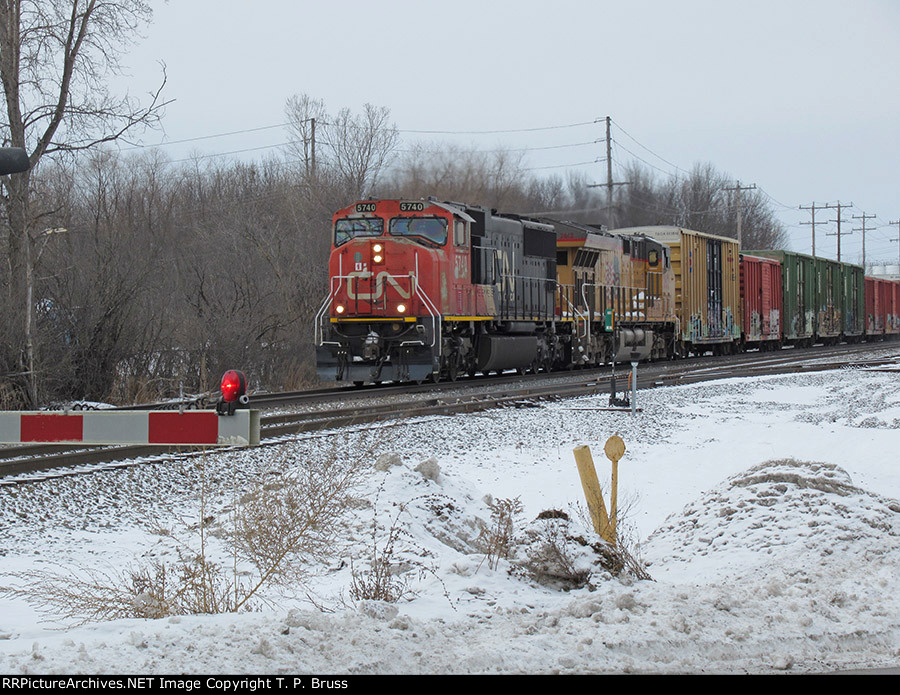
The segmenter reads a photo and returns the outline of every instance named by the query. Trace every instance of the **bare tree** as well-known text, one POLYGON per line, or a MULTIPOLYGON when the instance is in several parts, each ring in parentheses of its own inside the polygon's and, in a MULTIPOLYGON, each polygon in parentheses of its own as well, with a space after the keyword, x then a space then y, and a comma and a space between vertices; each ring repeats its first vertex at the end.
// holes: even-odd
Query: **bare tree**
POLYGON ((285 108, 285 113, 288 120, 288 129, 291 139, 288 150, 299 161, 304 178, 309 182, 315 178, 316 160, 316 127, 320 127, 320 134, 327 121, 327 112, 324 102, 304 94, 295 94, 288 98, 285 108))
POLYGON ((399 133, 390 120, 390 109, 365 104, 362 115, 356 115, 348 108, 344 108, 334 117, 328 116, 323 102, 304 95, 294 95, 287 100, 286 113, 293 142, 289 149, 292 154, 298 156, 307 174, 311 174, 315 168, 316 182, 330 180, 343 189, 345 198, 361 198, 369 195, 392 160, 399 141, 399 133))
POLYGON ((419 198, 433 195, 440 198, 487 206, 509 211, 534 209, 535 204, 528 195, 529 181, 522 165, 523 155, 506 149, 487 151, 450 144, 431 144, 415 143, 404 155, 394 170, 391 180, 381 186, 384 195, 400 195, 404 197, 419 198))
POLYGON ((6 373, 17 368, 25 377, 25 399, 33 404, 37 401, 32 327, 33 245, 41 214, 46 211, 32 209, 32 175, 43 156, 83 150, 118 139, 140 127, 155 124, 160 115, 162 83, 144 106, 129 96, 113 96, 107 91, 107 79, 120 71, 120 57, 141 26, 151 19, 151 8, 147 0, 0 0, 0 73, 5 95, 5 121, 1 124, 6 144, 27 149, 32 170, 0 179, 3 189, 2 205, 8 222, 7 249, 9 256, 6 325, 22 326, 21 338, 13 328, 4 346, 7 355, 0 355, 6 373))
POLYGON ((327 127, 328 145, 332 154, 334 166, 339 177, 348 187, 348 192, 359 198, 364 197, 376 186, 379 177, 389 163, 399 140, 397 128, 389 123, 390 111, 385 107, 378 108, 367 103, 361 116, 354 116, 349 109, 342 109, 327 127))
MULTIPOLYGON (((737 204, 731 176, 719 171, 710 163, 698 164, 685 176, 658 181, 649 170, 636 161, 624 169, 624 177, 631 183, 616 193, 617 206, 622 226, 663 225, 675 225, 721 236, 736 237, 737 204)), ((785 226, 777 220, 766 195, 759 188, 742 194, 742 247, 749 249, 780 248, 787 243, 785 226)))

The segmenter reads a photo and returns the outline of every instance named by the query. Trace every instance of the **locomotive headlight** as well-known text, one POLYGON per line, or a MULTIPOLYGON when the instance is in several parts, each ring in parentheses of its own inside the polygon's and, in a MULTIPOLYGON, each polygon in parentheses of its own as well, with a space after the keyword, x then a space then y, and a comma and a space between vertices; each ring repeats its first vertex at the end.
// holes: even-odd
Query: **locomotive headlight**
POLYGON ((336 313, 340 314, 344 313, 345 309, 346 308, 342 305, 337 305, 335 308, 336 313))
POLYGON ((383 248, 382 244, 377 243, 372 246, 373 252, 378 253, 382 252, 383 248))
POLYGON ((397 305, 397 310, 400 314, 405 313, 407 309, 406 305, 401 303, 397 305))
POLYGON ((379 254, 377 254, 373 256, 373 262, 376 263, 380 263, 383 261, 383 257, 379 254))

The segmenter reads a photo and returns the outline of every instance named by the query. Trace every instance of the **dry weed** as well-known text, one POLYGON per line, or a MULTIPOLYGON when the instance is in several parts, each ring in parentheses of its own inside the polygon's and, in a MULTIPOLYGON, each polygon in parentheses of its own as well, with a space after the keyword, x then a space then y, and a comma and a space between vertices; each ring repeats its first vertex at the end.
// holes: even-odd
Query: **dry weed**
POLYGON ((652 579, 635 552, 627 534, 622 534, 621 514, 618 541, 615 546, 601 539, 598 535, 575 528, 568 515, 560 510, 547 510, 538 515, 537 519, 528 526, 518 539, 521 551, 515 565, 519 571, 540 584, 567 590, 591 585, 598 577, 627 575, 642 580, 652 579))
MULTIPOLYGON (((176 548, 178 558, 168 563, 155 559, 141 559, 122 570, 62 569, 46 572, 26 572, 10 575, 20 587, 0 588, 0 594, 22 598, 36 606, 40 611, 79 623, 122 618, 158 618, 171 615, 231 612, 251 609, 263 601, 262 590, 272 584, 287 585, 302 581, 311 561, 323 558, 336 550, 334 543, 362 464, 371 458, 371 448, 363 446, 348 453, 336 443, 320 460, 298 463, 285 446, 273 459, 277 469, 241 496, 233 482, 230 514, 222 514, 227 523, 212 530, 218 516, 209 509, 211 493, 221 494, 221 489, 210 490, 206 458, 199 458, 200 490, 198 515, 191 521, 182 518, 178 524, 151 523, 156 533, 176 548), (230 548, 231 567, 212 559, 230 548)), ((344 439, 343 444, 366 444, 358 440, 344 439)))
POLYGON ((387 538, 379 547, 374 530, 371 546, 371 555, 367 561, 367 567, 361 569, 351 557, 351 583, 349 591, 352 600, 375 600, 393 603, 412 593, 406 573, 411 567, 408 563, 401 561, 397 555, 397 544, 402 534, 399 518, 405 508, 401 507, 388 530, 387 538))
POLYGON ((498 567, 501 559, 508 559, 513 545, 516 519, 523 512, 523 506, 519 497, 494 500, 490 498, 486 502, 491 512, 491 520, 490 525, 482 525, 476 544, 485 555, 490 569, 495 571, 498 567))
MULTIPOLYGON (((430 494, 416 497, 402 504, 396 504, 396 508, 385 533, 379 533, 378 504, 383 489, 380 485, 376 495, 371 530, 371 540, 368 546, 368 556, 362 566, 357 565, 356 560, 351 558, 351 584, 349 590, 350 596, 354 601, 375 600, 394 603, 415 593, 410 586, 411 573, 416 573, 419 578, 429 574, 443 585, 443 581, 437 575, 433 566, 423 560, 429 553, 417 544, 405 524, 411 507, 423 501, 429 509, 439 508, 435 502, 443 496, 430 494)), ((449 594, 444 586, 443 594, 449 601, 449 594)))

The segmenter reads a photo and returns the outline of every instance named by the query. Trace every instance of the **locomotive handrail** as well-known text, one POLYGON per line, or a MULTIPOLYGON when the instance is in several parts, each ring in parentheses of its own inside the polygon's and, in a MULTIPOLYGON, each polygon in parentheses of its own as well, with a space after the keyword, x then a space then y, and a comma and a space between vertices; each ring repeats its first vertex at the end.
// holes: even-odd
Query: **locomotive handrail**
MULTIPOLYGON (((559 297, 565 300, 572 312, 573 316, 577 317, 577 319, 585 322, 585 333, 579 337, 586 338, 589 332, 589 321, 588 316, 577 309, 563 292, 558 292, 559 297)), ((563 285, 557 281, 555 281, 556 286, 560 289, 564 287, 570 287, 563 285)))
POLYGON ((336 294, 340 286, 340 282, 334 283, 335 280, 341 280, 340 276, 334 276, 329 279, 332 287, 322 304, 315 317, 314 322, 314 340, 318 347, 325 344, 324 337, 324 315, 329 304, 336 294))
MULTIPOLYGON (((421 288, 417 279, 417 274, 401 275, 389 275, 380 277, 388 277, 394 279, 409 279, 412 284, 412 291, 421 301, 427 310, 432 321, 432 341, 430 347, 434 347, 441 337, 441 326, 442 316, 434 303, 421 288)), ((359 277, 359 275, 344 275, 331 276, 330 283, 332 287, 322 304, 315 318, 315 334, 314 338, 317 345, 321 346, 326 344, 324 338, 325 314, 329 305, 339 290, 342 281, 359 277)), ((420 341, 406 341, 410 344, 417 342, 424 344, 420 341)))
POLYGON ((431 348, 440 343, 441 337, 441 328, 442 316, 433 302, 420 287, 417 279, 417 275, 412 276, 415 295, 420 298, 423 304, 431 315, 433 327, 431 348))
MULTIPOLYGON (((645 293, 644 301, 645 303, 643 310, 644 318, 647 319, 647 296, 650 296, 647 288, 639 286, 615 285, 609 285, 594 283, 582 283, 582 298, 586 307, 590 307, 585 293, 585 287, 594 287, 617 290, 628 290, 632 292, 641 292, 645 293)), ((629 299, 631 309, 628 313, 634 313, 635 299, 633 293, 629 299)), ((590 314, 590 319, 594 320, 597 318, 595 310, 591 309, 590 314)), ((641 301, 639 297, 637 301, 641 301)))
MULTIPOLYGON (((326 297, 315 318, 316 328, 316 333, 315 340, 320 345, 325 343, 320 340, 319 333, 320 329, 324 335, 324 315, 327 309, 329 303, 336 295, 339 289, 342 281, 356 279, 364 276, 357 274, 346 275, 340 274, 339 275, 331 276, 330 281, 332 288, 326 297)), ((416 278, 412 275, 379 274, 375 279, 376 287, 384 287, 384 277, 395 280, 401 279, 410 281, 414 288, 418 286, 416 278)), ((373 275, 370 271, 369 276, 373 275)))

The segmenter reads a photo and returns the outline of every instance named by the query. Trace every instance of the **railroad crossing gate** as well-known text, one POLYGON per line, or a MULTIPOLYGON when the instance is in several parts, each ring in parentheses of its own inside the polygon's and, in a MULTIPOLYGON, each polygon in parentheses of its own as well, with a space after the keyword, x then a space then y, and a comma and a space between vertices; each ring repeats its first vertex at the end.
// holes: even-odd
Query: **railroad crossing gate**
POLYGON ((77 412, 15 411, 0 412, 0 443, 14 444, 31 443, 45 443, 99 445, 258 446, 260 439, 260 415, 258 410, 238 409, 231 415, 221 415, 212 410, 162 411, 81 411, 77 412))

